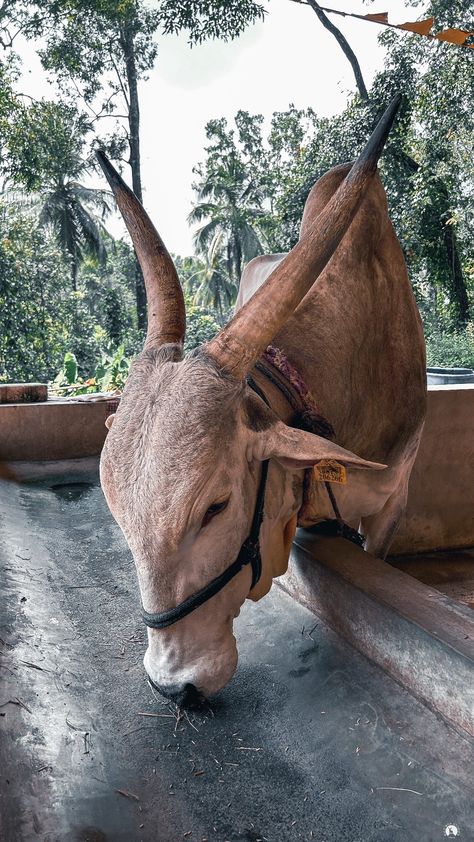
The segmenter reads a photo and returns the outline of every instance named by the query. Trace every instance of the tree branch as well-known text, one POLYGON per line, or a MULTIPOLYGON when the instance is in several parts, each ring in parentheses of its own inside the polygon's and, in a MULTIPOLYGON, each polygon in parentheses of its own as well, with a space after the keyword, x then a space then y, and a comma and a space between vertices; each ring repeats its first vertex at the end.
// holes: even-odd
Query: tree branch
POLYGON ((290 0, 301 5, 306 5, 313 9, 313 10, 322 24, 336 39, 338 43, 351 65, 361 99, 365 101, 369 100, 368 92, 363 77, 358 59, 345 37, 341 32, 329 19, 323 10, 315 0, 290 0))
POLYGON ((368 92, 363 78, 359 62, 355 54, 344 35, 341 32, 329 19, 316 0, 306 0, 306 4, 310 6, 313 10, 324 27, 334 36, 345 55, 351 65, 361 99, 365 101, 369 100, 368 92))
POLYGON ((118 81, 127 109, 128 111, 130 108, 130 103, 128 93, 125 88, 124 82, 111 50, 109 50, 109 55, 111 62, 116 74, 118 81))

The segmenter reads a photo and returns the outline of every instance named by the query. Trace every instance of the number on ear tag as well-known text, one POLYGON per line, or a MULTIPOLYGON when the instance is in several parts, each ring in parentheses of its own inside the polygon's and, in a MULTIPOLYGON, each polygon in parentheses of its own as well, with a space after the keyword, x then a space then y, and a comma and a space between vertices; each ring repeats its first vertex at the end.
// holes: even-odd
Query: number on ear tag
POLYGON ((314 478, 320 482, 329 482, 333 483, 346 484, 347 480, 347 475, 345 466, 342 465, 334 460, 323 460, 313 467, 314 478))

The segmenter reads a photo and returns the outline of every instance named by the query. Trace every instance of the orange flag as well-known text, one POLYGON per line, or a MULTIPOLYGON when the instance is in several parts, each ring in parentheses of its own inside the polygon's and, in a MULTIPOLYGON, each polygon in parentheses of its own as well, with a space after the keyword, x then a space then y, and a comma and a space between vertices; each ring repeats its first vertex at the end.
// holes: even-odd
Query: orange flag
POLYGON ((434 17, 431 17, 422 21, 414 22, 407 22, 402 24, 398 24, 397 28, 404 30, 410 31, 416 33, 420 35, 428 35, 430 32, 434 22, 434 17))
POLYGON ((334 14, 356 18, 360 20, 366 20, 396 29, 403 30, 410 32, 436 40, 442 41, 464 47, 474 49, 474 41, 471 43, 465 43, 470 38, 474 38, 474 32, 456 28, 450 28, 433 35, 432 30, 435 21, 435 17, 430 17, 421 21, 409 22, 398 24, 389 23, 388 16, 388 12, 368 14, 364 15, 336 10, 321 6, 322 10, 327 13, 334 14))
POLYGON ((388 12, 382 13, 367 14, 363 17, 368 20, 384 24, 388 24, 388 12))
MULTIPOLYGON (((463 45, 469 36, 474 35, 474 33, 460 29, 450 28, 451 29, 444 30, 436 34, 435 38, 442 41, 459 45, 463 45)), ((474 46, 472 45, 466 45, 469 46, 474 46)))

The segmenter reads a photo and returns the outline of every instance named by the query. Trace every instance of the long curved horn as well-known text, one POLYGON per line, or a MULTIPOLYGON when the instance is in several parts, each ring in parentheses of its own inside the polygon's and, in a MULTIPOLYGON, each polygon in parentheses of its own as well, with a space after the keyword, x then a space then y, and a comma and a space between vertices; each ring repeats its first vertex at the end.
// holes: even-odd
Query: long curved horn
POLYGON ((258 358, 316 281, 335 251, 349 227, 358 209, 377 168, 377 163, 401 102, 399 93, 392 101, 376 127, 363 151, 336 192, 305 235, 270 275, 262 286, 236 314, 233 318, 205 347, 206 353, 216 361, 220 367, 238 378, 244 378, 258 358))
POLYGON ((165 343, 182 343, 185 335, 185 310, 183 292, 172 260, 164 244, 139 200, 117 172, 102 150, 96 150, 96 156, 111 188, 132 240, 139 263, 143 273, 147 295, 148 323, 145 349, 158 347, 165 343))

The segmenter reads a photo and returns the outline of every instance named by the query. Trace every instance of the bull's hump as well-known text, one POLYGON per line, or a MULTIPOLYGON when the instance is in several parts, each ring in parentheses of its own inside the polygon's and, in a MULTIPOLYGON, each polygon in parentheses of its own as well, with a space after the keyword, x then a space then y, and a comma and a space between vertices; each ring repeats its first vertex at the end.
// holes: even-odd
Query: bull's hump
POLYGON ((279 254, 261 255, 251 260, 245 268, 240 282, 239 291, 235 307, 235 313, 246 303, 263 284, 287 254, 285 253, 277 253, 279 254))

